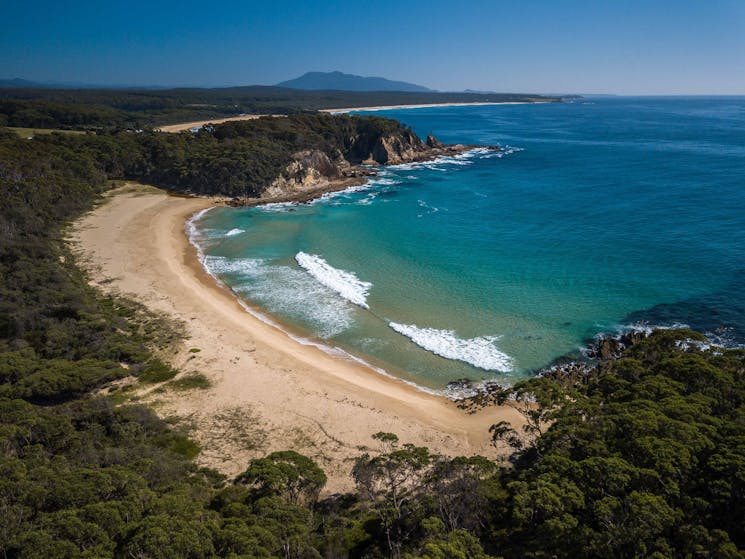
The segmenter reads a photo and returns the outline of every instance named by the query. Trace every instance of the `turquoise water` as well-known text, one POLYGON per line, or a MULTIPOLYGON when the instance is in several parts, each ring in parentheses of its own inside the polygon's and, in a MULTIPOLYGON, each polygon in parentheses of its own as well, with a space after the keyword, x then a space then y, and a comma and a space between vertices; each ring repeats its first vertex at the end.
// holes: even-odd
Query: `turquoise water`
POLYGON ((411 125, 420 136, 432 132, 444 142, 510 146, 502 153, 482 150, 428 164, 384 168, 366 188, 329 197, 309 205, 275 205, 262 208, 217 208, 195 220, 196 239, 204 253, 207 268, 253 305, 274 317, 296 334, 343 350, 400 377, 437 389, 458 378, 516 380, 581 347, 587 339, 643 319, 653 324, 687 324, 737 343, 745 339, 745 98, 618 98, 589 98, 562 104, 426 108, 378 112, 411 125))

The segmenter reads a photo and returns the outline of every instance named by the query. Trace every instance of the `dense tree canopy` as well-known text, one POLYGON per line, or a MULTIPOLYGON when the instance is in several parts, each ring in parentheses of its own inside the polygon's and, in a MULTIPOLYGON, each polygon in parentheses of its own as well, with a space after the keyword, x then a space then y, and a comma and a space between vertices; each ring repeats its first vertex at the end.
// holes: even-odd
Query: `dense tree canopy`
POLYGON ((116 128, 142 129, 166 124, 229 117, 245 113, 254 114, 289 114, 337 108, 401 105, 428 103, 516 101, 560 101, 555 97, 520 94, 447 93, 318 91, 307 91, 275 87, 252 86, 211 89, 198 89, 184 88, 165 90, 88 89, 82 90, 41 88, 37 89, 22 89, 0 88, 0 126, 94 130, 116 128))
POLYGON ((326 475, 312 460, 288 450, 251 461, 234 481, 194 465, 197 445, 146 407, 122 403, 115 390, 111 396, 97 395, 97 389, 125 375, 159 383, 175 373, 153 355, 151 347, 176 334, 134 304, 101 296, 88 286, 62 242, 62 226, 90 206, 113 177, 152 177, 168 185, 177 172, 197 178, 212 157, 226 157, 236 143, 245 142, 247 157, 254 157, 251 145, 267 140, 268 160, 305 145, 339 145, 351 128, 393 126, 387 121, 299 117, 297 121, 275 119, 254 129, 237 124, 194 135, 119 132, 23 140, 0 129, 0 397, 0 556, 9 558, 128 557, 151 558, 372 558, 604 557, 745 558, 745 352, 710 347, 693 332, 659 331, 591 370, 583 383, 568 387, 543 377, 490 395, 520 408, 529 418, 527 434, 500 423, 492 431, 496 443, 511 445, 515 455, 506 463, 488 457, 444 457, 406 443, 390 433, 378 433, 370 443, 378 449, 360 456, 352 468, 357 491, 344 495, 322 495, 326 475))
MULTIPOLYGON (((107 179, 139 180, 177 192, 238 197, 259 196, 269 184, 281 175, 296 153, 306 150, 318 150, 334 161, 341 159, 357 164, 368 157, 380 136, 391 134, 409 138, 411 132, 397 121, 376 117, 352 117, 345 115, 303 114, 280 118, 269 117, 248 121, 238 121, 207 127, 196 133, 167 134, 149 130, 135 132, 123 130, 73 135, 54 134, 37 136, 24 146, 9 139, 5 141, 8 164, 23 167, 25 158, 30 165, 43 164, 48 182, 54 175, 64 179, 75 173, 75 187, 69 194, 71 198, 58 200, 64 207, 48 206, 47 211, 62 213, 80 203, 107 179)), ((26 175, 7 175, 14 186, 8 188, 13 196, 26 196, 30 205, 34 196, 50 196, 54 194, 52 184, 41 190, 22 189, 22 184, 30 184, 26 175)), ((27 214, 30 210, 24 206, 15 210, 27 214)), ((25 215, 17 215, 18 219, 27 219, 25 215)))
POLYGON ((493 509, 494 542, 505 555, 598 557, 736 557, 745 543, 745 384, 745 352, 699 349, 702 337, 691 332, 659 331, 626 351, 623 356, 596 369, 594 378, 586 387, 569 393, 566 402, 552 413, 550 428, 530 446, 520 451, 515 467, 505 471, 500 478, 503 496, 493 509))

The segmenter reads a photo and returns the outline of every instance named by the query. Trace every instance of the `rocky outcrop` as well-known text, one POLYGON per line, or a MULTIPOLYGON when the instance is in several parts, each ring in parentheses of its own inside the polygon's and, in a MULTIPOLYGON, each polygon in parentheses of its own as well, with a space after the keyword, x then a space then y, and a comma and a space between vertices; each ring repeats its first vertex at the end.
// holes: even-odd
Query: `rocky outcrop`
POLYGON ((231 205, 251 205, 269 201, 307 201, 326 192, 364 183, 367 177, 375 174, 374 165, 389 165, 432 160, 439 157, 456 155, 477 146, 445 145, 430 134, 425 143, 410 129, 392 121, 377 119, 348 119, 348 124, 354 124, 345 131, 347 135, 333 139, 327 136, 324 145, 320 141, 318 147, 293 153, 277 177, 262 189, 259 197, 236 197, 232 200, 231 205))
MULTIPOLYGON (((477 147, 484 147, 491 150, 499 151, 503 148, 496 146, 476 146, 456 144, 452 145, 443 144, 432 135, 428 135, 426 143, 409 130, 404 133, 393 133, 380 135, 364 155, 359 157, 359 161, 364 164, 394 165, 404 163, 432 160, 444 156, 452 156, 477 147)), ((358 145, 356 153, 360 154, 358 145)))
POLYGON ((345 151, 336 148, 330 154, 320 150, 306 150, 293 154, 292 159, 278 178, 273 181, 263 192, 262 198, 278 198, 319 189, 331 183, 374 174, 367 170, 351 163, 349 158, 357 164, 370 165, 389 165, 429 159, 448 153, 456 153, 463 146, 445 146, 430 135, 431 145, 426 144, 410 130, 375 135, 363 134, 348 139, 345 151))
POLYGON ((336 160, 332 160, 327 154, 319 150, 307 150, 293 154, 293 160, 288 164, 283 173, 268 186, 263 194, 263 198, 273 198, 304 191, 318 188, 327 184, 332 181, 343 178, 351 166, 339 152, 336 160))
POLYGON ((589 361, 582 361, 559 359, 557 363, 539 372, 539 376, 553 380, 565 388, 572 389, 586 385, 592 380, 597 378, 608 367, 611 362, 621 358, 626 350, 644 340, 650 334, 644 330, 632 330, 615 336, 609 335, 601 336, 587 346, 585 354, 589 361))
POLYGON ((412 133, 404 136, 398 135, 386 135, 379 137, 372 150, 369 159, 373 162, 380 164, 398 164, 416 160, 424 153, 425 147, 419 138, 412 133))
POLYGON ((626 349, 638 343, 643 340, 649 335, 647 331, 634 329, 616 336, 603 336, 589 346, 587 354, 591 359, 595 359, 601 361, 605 361, 617 359, 621 356, 626 349))
POLYGON ((597 377, 598 369, 594 363, 575 361, 565 362, 567 363, 556 364, 539 372, 539 376, 550 379, 564 388, 571 389, 586 385, 592 380, 597 377))
POLYGON ((443 143, 441 142, 431 134, 429 134, 426 139, 426 145, 430 148, 443 148, 445 147, 443 143))

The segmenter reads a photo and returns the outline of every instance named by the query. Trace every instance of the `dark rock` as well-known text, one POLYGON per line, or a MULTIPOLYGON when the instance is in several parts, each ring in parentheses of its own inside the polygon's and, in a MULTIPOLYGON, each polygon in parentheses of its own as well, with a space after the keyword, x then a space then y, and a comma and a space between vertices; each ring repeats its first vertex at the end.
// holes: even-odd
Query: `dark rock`
POLYGON ((573 361, 571 362, 555 365, 540 372, 539 376, 550 379, 562 386, 566 388, 574 388, 588 384, 590 380, 596 376, 597 370, 592 363, 580 361, 573 361))
POLYGON ((461 378, 448 382, 446 386, 446 390, 451 391, 455 391, 469 389, 473 388, 473 380, 466 378, 461 378))
POLYGON ((638 343, 647 337, 647 332, 643 330, 631 330, 615 337, 605 336, 589 346, 587 354, 589 358, 605 361, 619 358, 624 350, 638 343))
POLYGON ((426 139, 426 145, 431 148, 443 148, 444 144, 438 140, 431 134, 429 134, 426 139))

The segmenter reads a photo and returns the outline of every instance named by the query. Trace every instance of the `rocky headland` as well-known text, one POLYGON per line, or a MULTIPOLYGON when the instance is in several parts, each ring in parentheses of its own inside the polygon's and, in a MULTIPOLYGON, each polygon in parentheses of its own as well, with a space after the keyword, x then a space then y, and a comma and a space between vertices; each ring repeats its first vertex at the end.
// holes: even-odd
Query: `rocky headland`
POLYGON ((451 157, 476 148, 486 148, 494 150, 502 150, 500 146, 483 146, 456 144, 446 145, 432 135, 428 135, 425 142, 409 129, 397 126, 395 130, 382 133, 368 130, 344 138, 340 144, 330 149, 305 149, 293 153, 290 161, 276 178, 257 196, 234 196, 228 204, 236 206, 257 205, 272 202, 305 202, 317 198, 325 193, 342 190, 352 186, 361 185, 377 174, 375 167, 382 165, 394 165, 430 161, 442 157, 451 157))

